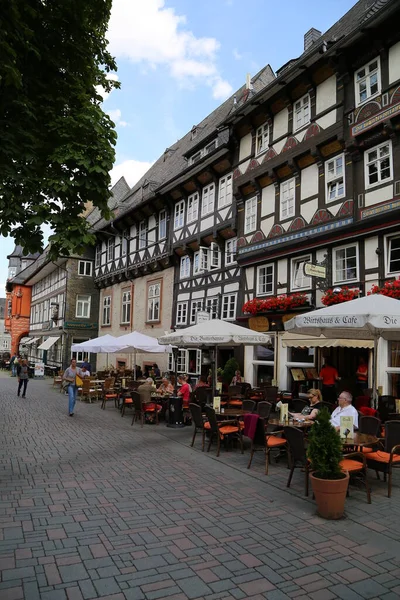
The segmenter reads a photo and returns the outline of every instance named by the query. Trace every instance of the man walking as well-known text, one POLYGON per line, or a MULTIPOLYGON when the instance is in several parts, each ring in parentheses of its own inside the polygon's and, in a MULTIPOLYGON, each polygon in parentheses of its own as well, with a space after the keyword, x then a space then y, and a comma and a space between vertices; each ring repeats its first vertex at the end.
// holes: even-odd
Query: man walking
POLYGON ((16 369, 17 370, 18 384, 18 390, 17 395, 20 396, 21 389, 23 385, 22 399, 26 397, 26 391, 29 377, 27 360, 23 358, 23 360, 18 362, 16 369))

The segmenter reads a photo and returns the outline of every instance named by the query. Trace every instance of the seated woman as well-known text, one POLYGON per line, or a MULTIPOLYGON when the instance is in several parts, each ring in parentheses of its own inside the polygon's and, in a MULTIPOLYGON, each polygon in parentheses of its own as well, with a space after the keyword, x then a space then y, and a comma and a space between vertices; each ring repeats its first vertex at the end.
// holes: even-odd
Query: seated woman
POLYGON ((203 375, 201 375, 198 382, 194 388, 194 390, 195 390, 202 387, 209 387, 209 385, 207 381, 207 376, 203 375))
POLYGON ((320 389, 310 389, 308 392, 309 402, 310 400, 310 406, 306 406, 301 413, 291 413, 294 419, 299 419, 304 418, 308 420, 314 420, 318 414, 319 411, 322 407, 322 395, 320 389))
POLYGON ((233 377, 230 385, 232 385, 233 386, 242 384, 244 381, 241 375, 241 374, 240 370, 236 370, 235 373, 234 377, 233 377))
POLYGON ((157 387, 157 392, 161 395, 168 395, 173 394, 174 390, 174 388, 172 384, 167 377, 162 377, 162 382, 158 388, 157 387))

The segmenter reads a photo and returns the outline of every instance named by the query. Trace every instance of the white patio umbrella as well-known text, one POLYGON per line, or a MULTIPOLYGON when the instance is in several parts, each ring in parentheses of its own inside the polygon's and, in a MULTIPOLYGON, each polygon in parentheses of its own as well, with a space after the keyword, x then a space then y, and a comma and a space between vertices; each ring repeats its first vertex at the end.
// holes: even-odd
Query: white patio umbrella
MULTIPOLYGON (((217 355, 217 346, 264 345, 270 343, 270 337, 262 333, 259 333, 223 320, 212 319, 187 328, 179 330, 161 337, 159 339, 160 344, 171 344, 176 347, 214 347, 215 351, 215 358, 217 355)), ((215 392, 215 376, 213 378, 213 396, 215 392)), ((217 365, 215 362, 215 374, 217 370, 217 365)))
POLYGON ((400 333, 400 301, 377 293, 364 297, 313 311, 293 318, 285 323, 285 330, 297 333, 316 336, 323 335, 328 338, 374 339, 373 393, 376 399, 376 385, 377 351, 379 338, 390 339, 398 338, 400 333))
POLYGON ((159 344, 158 340, 150 336, 148 336, 137 331, 133 331, 117 338, 116 337, 117 342, 121 344, 121 348, 119 351, 122 353, 133 353, 134 357, 134 379, 136 379, 136 357, 137 351, 145 353, 160 353, 171 352, 171 346, 167 346, 159 344))
POLYGON ((91 339, 81 343, 71 345, 71 349, 73 352, 100 353, 111 353, 121 351, 121 344, 117 342, 117 338, 108 334, 97 338, 91 339))

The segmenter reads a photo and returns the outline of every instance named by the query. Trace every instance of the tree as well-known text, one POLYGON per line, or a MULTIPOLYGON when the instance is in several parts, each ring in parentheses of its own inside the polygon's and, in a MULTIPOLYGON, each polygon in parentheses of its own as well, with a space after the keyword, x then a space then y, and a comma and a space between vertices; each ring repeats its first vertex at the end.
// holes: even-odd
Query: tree
POLYGON ((113 0, 8 0, 3 2, 0 16, 0 233, 5 236, 10 235, 28 252, 43 251, 43 237, 39 226, 47 222, 54 232, 51 238, 51 258, 76 252, 94 240, 85 219, 80 216, 88 202, 99 208, 106 219, 110 217, 107 205, 110 183, 110 171, 114 163, 116 136, 113 123, 101 107, 102 98, 96 88, 101 85, 108 93, 119 83, 108 78, 109 73, 116 70, 116 63, 107 50, 106 32, 113 0))

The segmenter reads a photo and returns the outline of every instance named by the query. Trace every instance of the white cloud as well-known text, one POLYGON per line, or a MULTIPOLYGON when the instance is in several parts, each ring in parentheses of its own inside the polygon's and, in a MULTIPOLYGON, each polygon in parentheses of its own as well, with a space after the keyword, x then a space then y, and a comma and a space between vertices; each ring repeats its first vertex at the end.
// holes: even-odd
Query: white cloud
POLYGON ((231 86, 227 81, 220 79, 219 79, 214 82, 213 89, 213 97, 218 100, 223 100, 227 98, 231 95, 232 91, 232 87, 231 86))
MULTIPOLYGON (((118 58, 126 58, 137 64, 145 63, 149 68, 167 67, 173 77, 183 86, 205 84, 213 89, 226 90, 231 89, 229 83, 223 80, 218 70, 216 62, 220 44, 215 38, 207 37, 196 37, 186 26, 186 17, 175 13, 174 9, 165 7, 165 0, 113 0, 108 36, 111 53, 118 58)), ((221 99, 221 95, 213 96, 221 99)))
POLYGON ((146 173, 153 163, 149 162, 132 160, 126 160, 121 163, 117 165, 112 169, 111 174, 112 186, 123 176, 124 176, 129 186, 133 187, 140 178, 146 173))
POLYGON ((233 51, 233 55, 236 61, 237 60, 242 60, 243 56, 237 49, 234 49, 233 51))
POLYGON ((122 114, 120 109, 114 109, 107 111, 107 112, 111 119, 115 124, 116 126, 125 127, 129 125, 129 123, 121 119, 122 114))

